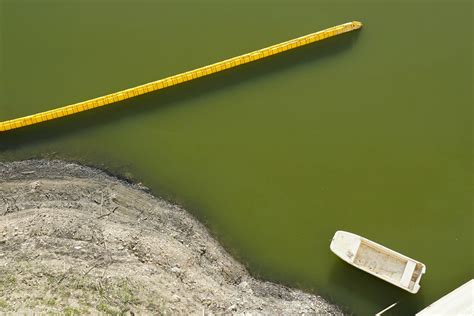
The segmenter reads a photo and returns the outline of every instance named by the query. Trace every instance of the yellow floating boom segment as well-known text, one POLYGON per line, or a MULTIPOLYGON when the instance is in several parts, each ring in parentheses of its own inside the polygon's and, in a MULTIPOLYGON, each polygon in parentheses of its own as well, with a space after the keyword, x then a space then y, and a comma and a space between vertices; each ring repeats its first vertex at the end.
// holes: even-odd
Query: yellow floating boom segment
POLYGON ((23 117, 0 122, 0 132, 6 131, 51 120, 70 115, 117 102, 147 93, 162 89, 235 67, 292 49, 306 45, 334 36, 361 28, 362 23, 355 21, 339 25, 287 41, 232 58, 199 68, 138 86, 103 96, 39 113, 23 117))

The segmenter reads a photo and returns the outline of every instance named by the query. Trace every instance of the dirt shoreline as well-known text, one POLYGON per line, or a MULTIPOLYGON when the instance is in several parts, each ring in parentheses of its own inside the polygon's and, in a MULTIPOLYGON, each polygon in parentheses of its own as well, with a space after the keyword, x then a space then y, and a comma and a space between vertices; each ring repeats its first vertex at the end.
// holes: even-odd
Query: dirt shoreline
POLYGON ((205 227, 184 210, 149 194, 144 187, 127 183, 96 169, 60 161, 30 160, 0 164, 0 312, 66 313, 147 314, 243 314, 318 314, 331 315, 342 314, 341 310, 320 297, 273 283, 256 280, 211 237, 205 227))

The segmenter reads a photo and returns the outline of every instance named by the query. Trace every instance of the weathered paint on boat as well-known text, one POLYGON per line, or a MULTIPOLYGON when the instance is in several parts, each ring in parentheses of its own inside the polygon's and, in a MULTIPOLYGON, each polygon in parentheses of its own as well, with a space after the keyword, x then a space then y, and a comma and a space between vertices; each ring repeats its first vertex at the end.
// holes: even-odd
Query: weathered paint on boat
POLYGON ((420 288, 419 284, 421 277, 426 271, 426 266, 415 260, 383 246, 358 235, 343 231, 337 231, 334 236, 330 245, 330 249, 343 260, 356 267, 375 276, 414 294, 418 292, 420 288))

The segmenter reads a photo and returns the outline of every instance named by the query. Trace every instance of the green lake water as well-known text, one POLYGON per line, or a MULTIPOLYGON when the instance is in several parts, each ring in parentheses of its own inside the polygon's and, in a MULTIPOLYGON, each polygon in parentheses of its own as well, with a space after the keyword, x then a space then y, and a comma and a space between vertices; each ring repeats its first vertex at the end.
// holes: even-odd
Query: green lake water
POLYGON ((0 135, 0 161, 42 157, 64 159, 86 163, 148 186, 155 194, 177 202, 190 210, 237 259, 245 264, 253 275, 315 292, 358 315, 370 315, 399 300, 392 314, 412 314, 473 277, 472 140, 473 7, 471 2, 443 1, 179 1, 38 1, 0 0, 0 121, 69 104, 161 78, 348 21, 363 21, 363 29, 199 80, 78 115, 0 135), (357 233, 427 264, 419 294, 412 295, 345 264, 329 251, 329 243, 336 229, 357 233))

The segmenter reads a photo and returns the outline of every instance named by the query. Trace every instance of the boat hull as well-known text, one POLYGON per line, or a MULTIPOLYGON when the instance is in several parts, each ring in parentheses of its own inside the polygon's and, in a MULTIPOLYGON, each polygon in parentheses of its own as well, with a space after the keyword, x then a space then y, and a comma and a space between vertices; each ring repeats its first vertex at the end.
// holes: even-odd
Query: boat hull
POLYGON ((421 288, 419 284, 422 274, 426 273, 426 266, 420 262, 399 253, 358 235, 343 231, 337 231, 334 236, 331 243, 330 248, 335 254, 348 263, 362 270, 414 294, 421 288))

